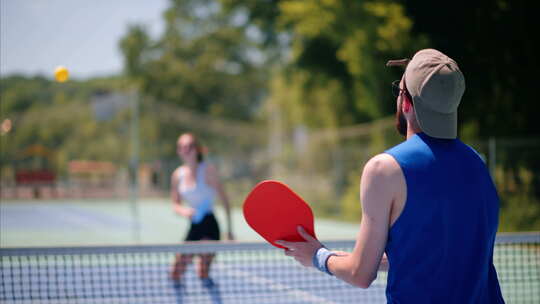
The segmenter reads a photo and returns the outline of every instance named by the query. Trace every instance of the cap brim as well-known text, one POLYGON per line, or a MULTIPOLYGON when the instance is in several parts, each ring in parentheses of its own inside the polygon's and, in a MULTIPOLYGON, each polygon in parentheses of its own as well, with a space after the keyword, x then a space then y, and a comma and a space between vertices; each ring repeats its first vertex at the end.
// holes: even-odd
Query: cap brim
POLYGON ((422 131, 431 137, 447 139, 453 139, 457 138, 457 111, 452 113, 447 114, 433 111, 423 106, 421 102, 415 102, 413 101, 416 117, 420 127, 422 131))
POLYGON ((404 59, 391 60, 387 61, 386 66, 388 67, 395 66, 399 66, 406 67, 410 60, 411 59, 406 58, 404 59))

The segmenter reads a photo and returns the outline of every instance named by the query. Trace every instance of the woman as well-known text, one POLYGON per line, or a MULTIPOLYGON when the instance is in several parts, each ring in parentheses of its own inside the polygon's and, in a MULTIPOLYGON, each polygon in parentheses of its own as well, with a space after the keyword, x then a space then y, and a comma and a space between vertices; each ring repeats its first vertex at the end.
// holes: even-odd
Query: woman
MULTIPOLYGON (((171 196, 176 213, 191 220, 191 225, 185 241, 220 240, 220 229, 213 212, 215 197, 219 196, 225 207, 228 227, 228 239, 233 240, 231 225, 230 208, 229 202, 218 176, 217 169, 211 164, 204 160, 202 149, 194 135, 190 133, 184 133, 177 139, 177 153, 184 163, 172 173, 171 182, 171 196)), ((193 254, 177 254, 171 274, 172 279, 179 282, 188 265, 192 262, 193 254)), ((210 266, 215 254, 200 254, 198 275, 205 286, 212 286, 213 282, 209 277, 210 266)))

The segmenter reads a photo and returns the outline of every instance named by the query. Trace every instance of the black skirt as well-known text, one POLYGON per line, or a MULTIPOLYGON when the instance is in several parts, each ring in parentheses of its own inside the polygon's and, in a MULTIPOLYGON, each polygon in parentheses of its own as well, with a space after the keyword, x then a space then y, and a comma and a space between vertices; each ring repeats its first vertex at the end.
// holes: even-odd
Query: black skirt
POLYGON ((191 223, 191 226, 185 239, 185 241, 199 241, 203 239, 212 240, 220 240, 220 231, 219 226, 215 217, 213 213, 207 213, 201 222, 197 223, 191 223))

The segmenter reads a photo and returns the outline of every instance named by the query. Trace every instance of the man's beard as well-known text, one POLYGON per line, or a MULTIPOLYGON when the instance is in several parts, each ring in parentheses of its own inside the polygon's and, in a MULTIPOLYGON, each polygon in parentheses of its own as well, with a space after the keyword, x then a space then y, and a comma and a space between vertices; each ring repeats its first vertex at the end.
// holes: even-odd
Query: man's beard
POLYGON ((407 122, 405 117, 401 109, 401 105, 397 110, 396 114, 395 123, 396 128, 399 134, 403 135, 401 136, 406 136, 407 134, 407 122))

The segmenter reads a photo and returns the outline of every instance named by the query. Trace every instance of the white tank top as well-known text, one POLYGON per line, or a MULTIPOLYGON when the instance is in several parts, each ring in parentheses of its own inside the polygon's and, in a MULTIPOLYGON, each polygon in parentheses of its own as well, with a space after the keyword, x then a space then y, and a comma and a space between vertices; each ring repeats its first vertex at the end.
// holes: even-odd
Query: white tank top
POLYGON ((187 187, 185 184, 185 167, 180 167, 179 177, 178 190, 183 200, 185 200, 191 207, 195 209, 195 213, 191 219, 193 223, 197 223, 201 222, 205 215, 212 212, 216 194, 216 190, 206 183, 206 169, 207 165, 206 162, 202 162, 197 166, 196 181, 195 186, 187 187))

